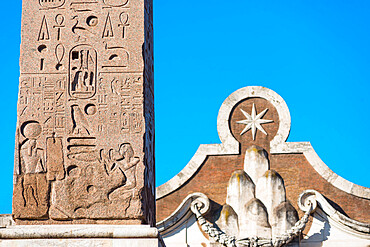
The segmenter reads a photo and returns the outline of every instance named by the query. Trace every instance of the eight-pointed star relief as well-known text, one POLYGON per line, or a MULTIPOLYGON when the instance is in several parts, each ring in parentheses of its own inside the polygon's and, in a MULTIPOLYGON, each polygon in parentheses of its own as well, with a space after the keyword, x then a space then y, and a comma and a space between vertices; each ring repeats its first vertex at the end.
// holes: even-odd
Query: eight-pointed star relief
POLYGON ((270 123, 274 120, 270 120, 262 119, 265 114, 268 110, 268 108, 267 108, 257 115, 256 114, 256 108, 254 103, 253 102, 252 112, 250 116, 247 112, 243 111, 245 110, 240 109, 246 118, 245 120, 238 121, 235 123, 241 124, 245 124, 246 126, 240 134, 240 135, 244 135, 243 134, 251 129, 252 131, 252 136, 253 140, 255 140, 256 134, 256 130, 258 129, 266 135, 268 134, 266 132, 261 125, 262 124, 270 123))

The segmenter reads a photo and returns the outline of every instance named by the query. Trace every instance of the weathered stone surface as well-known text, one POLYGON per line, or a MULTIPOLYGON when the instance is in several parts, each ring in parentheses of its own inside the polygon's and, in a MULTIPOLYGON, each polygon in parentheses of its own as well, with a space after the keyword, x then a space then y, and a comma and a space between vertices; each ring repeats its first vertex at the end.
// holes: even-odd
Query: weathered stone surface
POLYGON ((299 219, 298 218, 298 214, 296 210, 291 204, 290 202, 283 202, 273 210, 273 211, 270 218, 271 219, 272 233, 273 237, 281 236, 284 233, 292 228, 299 219))
POLYGON ((286 193, 283 179, 275 170, 262 170, 268 168, 269 162, 265 150, 254 145, 247 149, 244 161, 244 167, 256 177, 257 182, 256 186, 245 171, 241 170, 236 170, 230 177, 227 189, 226 203, 222 208, 220 215, 215 222, 220 229, 231 236, 237 237, 241 239, 248 237, 258 237, 269 238, 281 236, 293 227, 298 220, 298 216, 297 212, 291 204, 286 201, 286 193), (257 180, 258 174, 262 174, 257 180), (252 163, 252 167, 247 165, 252 163))
POLYGON ((266 207, 269 214, 269 221, 272 222, 273 218, 273 211, 277 206, 286 201, 286 194, 285 189, 284 182, 282 178, 276 171, 272 170, 267 170, 263 176, 259 178, 257 183, 256 190, 256 197, 261 200, 266 207))
POLYGON ((139 240, 135 238, 129 239, 46 239, 14 240, 0 240, 0 247, 27 247, 31 246, 46 247, 54 246, 59 247, 69 246, 76 247, 90 247, 94 246, 105 247, 154 247, 163 246, 158 243, 158 239, 141 239, 139 240))
POLYGON ((222 208, 219 219, 216 222, 217 226, 221 229, 223 229, 225 233, 232 236, 233 235, 239 235, 239 231, 238 216, 237 214, 232 207, 226 204, 222 207, 222 208))
POLYGON ((21 64, 15 158, 15 171, 13 203, 13 214, 18 224, 65 223, 76 220, 80 223, 92 223, 96 221, 114 220, 117 224, 134 223, 155 223, 154 177, 154 121, 153 98, 152 4, 151 0, 57 1, 41 1, 23 1, 21 64))
POLYGON ((243 210, 244 205, 250 201, 251 199, 255 197, 255 186, 253 182, 249 176, 242 170, 238 170, 232 173, 227 189, 226 203, 232 207, 236 213, 240 216, 240 214, 243 210))
POLYGON ((269 164, 268 155, 266 151, 258 146, 253 145, 247 149, 245 153, 244 168, 245 172, 249 175, 254 183, 257 184, 258 179, 268 170, 269 170, 269 164))
POLYGON ((243 215, 243 221, 239 221, 239 226, 240 232, 239 237, 241 238, 250 237, 271 238, 272 232, 271 227, 268 221, 268 213, 265 206, 263 204, 259 199, 253 198, 249 203, 245 205, 243 215))
POLYGON ((11 226, 0 230, 0 246, 13 246, 17 247, 34 246, 105 246, 121 246, 132 247, 136 246, 145 247, 154 247, 163 246, 158 237, 158 231, 156 228, 147 226, 128 226, 106 225, 70 225, 66 226, 56 225, 43 225, 41 226, 11 226))

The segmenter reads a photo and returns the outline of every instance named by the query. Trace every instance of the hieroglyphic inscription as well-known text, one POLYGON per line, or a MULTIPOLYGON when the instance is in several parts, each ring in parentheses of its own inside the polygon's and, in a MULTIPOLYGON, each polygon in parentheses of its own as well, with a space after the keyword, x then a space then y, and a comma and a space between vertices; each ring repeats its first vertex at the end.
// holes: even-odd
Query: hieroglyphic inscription
POLYGON ((106 51, 106 55, 104 64, 101 66, 104 68, 117 68, 115 69, 127 67, 129 62, 129 54, 123 47, 117 46, 113 46, 109 47, 108 44, 105 47, 106 51))
POLYGON ((38 77, 29 77, 21 78, 20 87, 19 100, 18 104, 19 116, 22 116, 26 114, 31 116, 40 120, 43 125, 43 130, 48 133, 59 132, 55 129, 64 129, 64 122, 65 114, 64 110, 65 106, 65 88, 66 80, 64 76, 56 77, 49 77, 42 76, 38 77))
POLYGON ((56 67, 57 71, 58 70, 62 69, 63 65, 62 62, 64 58, 65 53, 65 49, 63 45, 62 44, 58 44, 55 49, 55 54, 57 62, 56 67))
POLYGON ((59 15, 56 15, 55 19, 55 23, 54 28, 58 29, 57 30, 57 38, 55 39, 60 40, 61 38, 61 31, 63 27, 64 29, 65 25, 65 17, 61 14, 57 14, 59 15))
POLYGON ((101 80, 104 85, 108 85, 107 90, 103 90, 104 94, 98 94, 98 103, 100 120, 108 117, 110 122, 114 123, 116 128, 119 126, 117 130, 123 132, 138 133, 143 130, 143 79, 142 75, 123 75, 116 73, 118 74, 104 74, 101 80), (105 115, 109 112, 109 116, 105 115))
POLYGON ((44 82, 43 103, 43 113, 46 119, 44 121, 44 129, 43 127, 44 132, 45 132, 50 135, 53 133, 54 129, 54 125, 53 116, 55 111, 54 106, 55 108, 55 102, 54 95, 55 97, 54 90, 54 82, 50 80, 46 79, 44 82))
POLYGON ((54 94, 55 92, 55 127, 54 132, 61 135, 64 134, 65 129, 66 125, 66 114, 65 109, 66 111, 66 85, 67 83, 65 78, 60 80, 56 80, 55 89, 54 94))
POLYGON ((38 37, 38 41, 49 40, 50 40, 49 28, 48 27, 46 16, 44 16, 42 20, 42 21, 38 37))
POLYGON ((39 2, 40 6, 46 9, 58 8, 59 7, 63 6, 65 2, 65 0, 39 0, 39 2))
POLYGON ((103 0, 104 3, 109 6, 114 7, 122 7, 128 3, 128 0, 103 0))
POLYGON ((126 29, 129 25, 129 17, 128 13, 122 12, 120 15, 120 23, 117 25, 122 28, 122 38, 125 38, 126 30, 126 29))
POLYGON ((72 49, 70 53, 69 82, 69 92, 72 97, 81 98, 83 99, 92 97, 95 93, 96 89, 97 65, 97 53, 93 48, 88 45, 79 45, 72 49))
POLYGON ((114 37, 112 23, 110 16, 110 15, 108 12, 106 19, 103 32, 102 37, 105 38, 114 37))
MULTIPOLYGON (((143 57, 143 43, 145 48, 148 26, 144 26, 144 12, 142 0, 38 0, 36 4, 24 4, 29 13, 22 18, 22 33, 21 74, 19 94, 17 139, 15 168, 14 213, 16 220, 46 220, 51 223, 58 220, 97 219, 133 220, 154 222, 154 216, 145 216, 143 198, 152 198, 145 187, 154 183, 154 177, 147 176, 144 171, 153 170, 154 159, 148 163, 143 150, 153 150, 144 143, 148 121, 154 121, 154 118, 145 119, 144 90, 147 58, 143 57), (35 133, 31 135, 27 134, 32 127, 35 133)), ((148 78, 147 85, 152 84, 152 78, 148 78)))

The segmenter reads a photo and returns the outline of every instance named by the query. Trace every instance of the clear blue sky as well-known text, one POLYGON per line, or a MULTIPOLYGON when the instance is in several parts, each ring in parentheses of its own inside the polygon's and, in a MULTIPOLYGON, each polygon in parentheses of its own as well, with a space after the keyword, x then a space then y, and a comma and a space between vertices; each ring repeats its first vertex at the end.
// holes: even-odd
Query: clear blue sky
MULTIPOLYGON (((156 159, 157 185, 162 184, 178 173, 189 161, 200 144, 219 143, 216 127, 216 120, 219 108, 226 97, 237 89, 250 85, 260 85, 273 89, 285 99, 291 112, 292 126, 289 141, 310 141, 321 158, 336 173, 354 183, 370 187, 368 154, 370 135, 369 127, 370 115, 370 1, 318 0, 310 1, 234 0, 230 1, 210 0, 194 1, 154 0, 156 148, 156 159)), ((0 169, 0 213, 11 213, 11 207, 14 137, 16 122, 16 105, 18 89, 21 0, 3 1, 0 13, 1 47, 0 72, 2 76, 2 89, 0 95, 2 110, 0 154, 2 158, 0 169)))

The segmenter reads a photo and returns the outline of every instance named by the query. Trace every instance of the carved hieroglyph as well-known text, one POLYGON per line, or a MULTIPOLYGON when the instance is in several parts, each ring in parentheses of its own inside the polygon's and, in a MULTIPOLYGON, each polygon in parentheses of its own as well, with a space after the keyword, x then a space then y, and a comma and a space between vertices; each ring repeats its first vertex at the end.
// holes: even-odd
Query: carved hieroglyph
POLYGON ((155 224, 154 177, 154 148, 153 67, 152 2, 148 0, 59 0, 55 1, 35 0, 23 2, 21 65, 16 142, 14 191, 13 200, 13 215, 19 224, 84 222, 113 220, 117 223, 142 223, 155 224))

